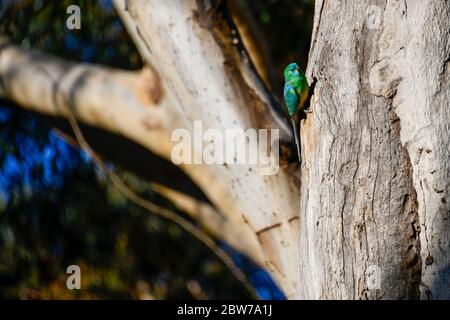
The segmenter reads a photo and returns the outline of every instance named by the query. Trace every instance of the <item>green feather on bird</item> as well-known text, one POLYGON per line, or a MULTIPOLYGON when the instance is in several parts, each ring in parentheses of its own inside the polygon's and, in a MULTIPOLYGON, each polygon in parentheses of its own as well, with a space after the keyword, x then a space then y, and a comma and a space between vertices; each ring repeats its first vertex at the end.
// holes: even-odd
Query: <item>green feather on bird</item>
POLYGON ((285 85, 284 88, 284 98, 289 116, 290 116, 295 138, 299 160, 301 162, 300 142, 299 131, 299 112, 305 108, 305 104, 308 98, 309 90, 309 86, 305 75, 299 67, 297 63, 290 63, 284 70, 285 85))

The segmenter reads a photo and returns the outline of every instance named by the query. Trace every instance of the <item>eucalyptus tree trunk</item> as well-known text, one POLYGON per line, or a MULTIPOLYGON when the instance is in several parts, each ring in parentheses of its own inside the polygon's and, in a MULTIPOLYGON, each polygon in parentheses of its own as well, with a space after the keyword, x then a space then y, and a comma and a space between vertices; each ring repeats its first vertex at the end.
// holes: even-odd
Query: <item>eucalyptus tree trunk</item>
POLYGON ((310 79, 317 78, 311 112, 302 124, 303 158, 301 185, 300 238, 300 298, 370 299, 379 298, 404 299, 450 299, 450 222, 449 218, 450 142, 450 90, 449 86, 450 22, 450 2, 444 0, 333 1, 317 0, 315 11, 315 19, 308 71, 310 79))

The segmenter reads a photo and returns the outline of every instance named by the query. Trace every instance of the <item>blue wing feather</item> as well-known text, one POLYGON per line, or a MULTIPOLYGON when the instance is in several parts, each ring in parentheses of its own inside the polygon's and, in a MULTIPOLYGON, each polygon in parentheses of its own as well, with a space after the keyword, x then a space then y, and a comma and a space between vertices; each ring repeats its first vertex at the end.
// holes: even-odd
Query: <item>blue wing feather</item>
POLYGON ((286 83, 284 89, 284 97, 288 110, 290 116, 294 115, 297 110, 298 105, 300 101, 299 96, 294 88, 288 83, 286 83))

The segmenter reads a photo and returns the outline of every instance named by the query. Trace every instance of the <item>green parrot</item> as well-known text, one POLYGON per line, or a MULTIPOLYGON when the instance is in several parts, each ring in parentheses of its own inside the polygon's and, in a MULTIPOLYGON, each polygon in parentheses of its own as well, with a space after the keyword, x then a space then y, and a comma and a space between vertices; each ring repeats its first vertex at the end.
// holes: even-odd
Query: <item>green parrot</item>
POLYGON ((301 164, 301 159, 299 131, 298 124, 299 126, 299 112, 303 109, 308 98, 309 86, 305 75, 296 63, 290 63, 284 70, 285 85, 284 88, 284 98, 294 131, 295 140, 297 147, 299 161, 301 164))

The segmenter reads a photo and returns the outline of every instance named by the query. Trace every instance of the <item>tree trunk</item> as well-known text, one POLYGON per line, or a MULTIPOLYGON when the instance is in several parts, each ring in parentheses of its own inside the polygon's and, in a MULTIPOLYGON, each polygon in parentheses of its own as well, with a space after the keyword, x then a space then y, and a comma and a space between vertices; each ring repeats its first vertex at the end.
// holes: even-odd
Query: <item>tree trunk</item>
POLYGON ((449 186, 450 172, 449 149, 450 137, 449 42, 450 14, 449 1, 388 0, 375 2, 371 1, 321 1, 316 2, 315 19, 308 71, 309 78, 317 78, 311 113, 302 124, 301 134, 303 143, 304 164, 302 170, 300 224, 300 298, 371 299, 377 298, 402 299, 432 298, 450 299, 450 247, 449 186), (373 271, 380 279, 374 288, 368 281, 373 278, 373 271))

